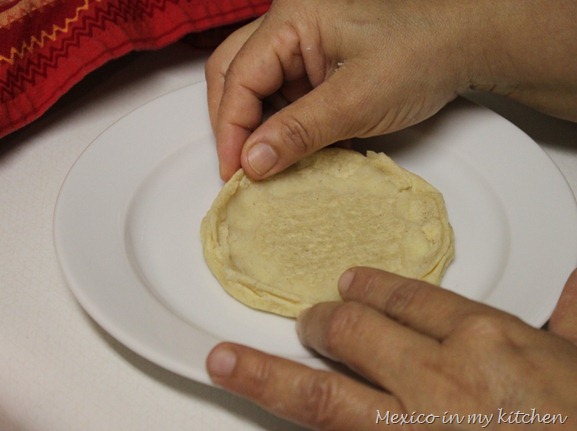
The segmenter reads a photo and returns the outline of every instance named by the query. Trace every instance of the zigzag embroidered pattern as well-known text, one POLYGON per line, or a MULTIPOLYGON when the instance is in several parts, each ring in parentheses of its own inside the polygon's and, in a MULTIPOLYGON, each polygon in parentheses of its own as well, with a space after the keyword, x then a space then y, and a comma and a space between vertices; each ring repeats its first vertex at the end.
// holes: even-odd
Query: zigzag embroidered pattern
POLYGON ((17 130, 41 116, 66 92, 88 74, 106 62, 135 50, 158 49, 193 32, 198 35, 191 40, 216 42, 229 31, 226 26, 237 24, 265 13, 272 0, 0 0, 4 7, 0 13, 1 22, 11 21, 8 25, 0 25, 0 45, 2 49, 0 63, 0 138, 17 130), (223 27, 224 32, 208 33, 204 31, 223 27))
MULTIPOLYGON (((66 38, 62 40, 61 46, 50 50, 48 56, 40 52, 34 59, 30 58, 25 65, 18 65, 10 69, 5 80, 0 80, 0 102, 4 102, 13 98, 24 90, 27 85, 35 85, 37 78, 45 78, 49 69, 56 68, 60 60, 68 57, 70 49, 79 47, 83 39, 92 37, 94 31, 103 30, 109 25, 127 21, 128 18, 139 19, 145 16, 151 17, 156 9, 164 10, 168 0, 153 0, 149 3, 138 0, 129 0, 116 3, 108 2, 106 9, 95 8, 95 16, 86 16, 78 23, 82 25, 72 27, 66 34, 66 38)), ((179 0, 169 0, 174 3, 179 0)))
POLYGON ((0 63, 7 62, 12 65, 15 61, 15 57, 22 59, 28 54, 33 52, 35 48, 40 48, 44 47, 46 40, 55 41, 59 33, 67 33, 71 25, 78 20, 82 11, 88 10, 89 6, 89 0, 85 0, 84 4, 76 9, 76 15, 72 18, 66 18, 63 28, 53 24, 52 33, 47 33, 46 31, 42 31, 39 37, 33 35, 28 43, 26 40, 22 45, 20 49, 13 47, 10 51, 10 56, 7 57, 0 55, 0 63))

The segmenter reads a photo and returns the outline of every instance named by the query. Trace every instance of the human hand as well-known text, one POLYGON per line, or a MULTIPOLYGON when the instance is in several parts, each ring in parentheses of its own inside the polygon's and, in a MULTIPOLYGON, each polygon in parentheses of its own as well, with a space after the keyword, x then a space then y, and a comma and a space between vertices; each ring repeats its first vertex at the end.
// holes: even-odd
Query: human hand
POLYGON ((365 0, 359 7, 346 0, 276 0, 266 15, 236 32, 219 47, 207 62, 206 71, 209 111, 217 142, 221 176, 227 181, 240 166, 254 179, 264 178, 282 170, 306 155, 330 144, 354 137, 369 137, 401 129, 430 117, 469 86, 471 77, 466 66, 469 59, 476 56, 471 42, 464 52, 459 46, 466 43, 465 29, 472 12, 458 2, 402 1, 365 0), (264 99, 274 94, 283 96, 290 104, 261 124, 264 99))
POLYGON ((549 332, 530 327, 513 316, 426 283, 367 268, 356 268, 346 272, 338 283, 344 302, 319 304, 304 312, 298 319, 298 332, 302 342, 322 355, 342 363, 368 380, 362 381, 338 373, 317 370, 243 346, 227 343, 217 346, 207 358, 207 367, 213 381, 224 388, 248 398, 277 415, 318 430, 357 430, 380 429, 397 414, 420 421, 430 420, 432 424, 414 425, 399 422, 386 428, 393 430, 441 429, 478 430, 499 430, 518 429, 519 420, 532 420, 522 428, 532 430, 576 429, 577 423, 577 282, 577 270, 570 276, 558 305, 550 321, 549 332), (557 416, 556 424, 540 423, 533 414, 557 416), (463 418, 461 425, 445 425, 443 420, 463 418), (470 423, 469 415, 480 415, 476 424, 470 423))

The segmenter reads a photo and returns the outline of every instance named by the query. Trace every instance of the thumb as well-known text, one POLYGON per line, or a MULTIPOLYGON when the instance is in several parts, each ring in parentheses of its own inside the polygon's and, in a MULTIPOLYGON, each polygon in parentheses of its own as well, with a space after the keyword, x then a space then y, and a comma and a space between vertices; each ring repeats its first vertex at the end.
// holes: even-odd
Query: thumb
POLYGON ((554 311, 549 321, 548 327, 550 331, 560 336, 569 340, 577 346, 577 269, 575 269, 569 277, 566 283, 560 298, 554 311))
POLYGON ((336 142, 362 135, 362 125, 357 124, 362 117, 366 123, 367 117, 359 114, 364 96, 364 92, 358 90, 346 92, 346 88, 352 88, 346 72, 337 70, 331 77, 309 92, 273 115, 258 127, 246 141, 241 154, 241 164, 246 174, 255 179, 263 179, 281 171, 310 154, 336 142))

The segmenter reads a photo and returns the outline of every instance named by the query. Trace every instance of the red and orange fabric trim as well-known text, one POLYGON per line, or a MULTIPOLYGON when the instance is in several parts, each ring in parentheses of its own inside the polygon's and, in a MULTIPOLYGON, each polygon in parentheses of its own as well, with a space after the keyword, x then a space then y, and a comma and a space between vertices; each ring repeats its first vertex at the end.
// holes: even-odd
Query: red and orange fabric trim
POLYGON ((39 117, 65 93, 85 76, 108 61, 136 50, 147 50, 161 48, 191 33, 201 34, 206 31, 244 21, 262 15, 268 8, 271 0, 0 0, 0 137, 7 135, 39 117))

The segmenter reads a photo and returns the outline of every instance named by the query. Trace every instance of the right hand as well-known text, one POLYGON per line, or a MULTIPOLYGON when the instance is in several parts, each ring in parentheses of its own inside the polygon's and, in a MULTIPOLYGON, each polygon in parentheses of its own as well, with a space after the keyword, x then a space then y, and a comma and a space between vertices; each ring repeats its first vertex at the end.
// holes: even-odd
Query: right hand
POLYGON ((569 278, 549 325, 549 332, 531 327, 511 315, 430 284, 369 268, 354 268, 340 279, 339 286, 343 301, 317 304, 298 317, 299 337, 304 344, 324 356, 339 362, 367 379, 355 379, 337 372, 318 370, 241 345, 224 343, 214 348, 207 359, 207 367, 213 381, 225 389, 245 397, 277 415, 316 430, 432 430, 495 430, 560 431, 577 429, 577 269, 569 278), (379 419, 386 417, 386 412, 401 414, 418 420, 431 419, 430 425, 387 425, 379 419), (451 426, 442 423, 451 417, 460 417, 462 422, 451 426), (556 423, 542 423, 533 413, 543 418, 556 416, 556 423))

